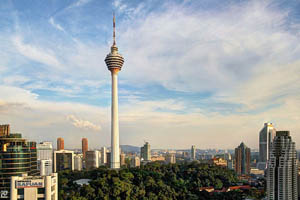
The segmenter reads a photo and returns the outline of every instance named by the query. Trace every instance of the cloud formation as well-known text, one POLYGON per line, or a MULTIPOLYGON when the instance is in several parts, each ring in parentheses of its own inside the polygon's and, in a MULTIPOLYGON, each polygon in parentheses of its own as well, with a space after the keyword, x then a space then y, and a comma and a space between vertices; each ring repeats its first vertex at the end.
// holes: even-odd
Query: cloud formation
POLYGON ((99 131, 101 130, 101 126, 100 125, 96 125, 88 121, 79 119, 77 118, 73 115, 68 115, 67 118, 74 126, 78 128, 90 130, 95 131, 99 131))

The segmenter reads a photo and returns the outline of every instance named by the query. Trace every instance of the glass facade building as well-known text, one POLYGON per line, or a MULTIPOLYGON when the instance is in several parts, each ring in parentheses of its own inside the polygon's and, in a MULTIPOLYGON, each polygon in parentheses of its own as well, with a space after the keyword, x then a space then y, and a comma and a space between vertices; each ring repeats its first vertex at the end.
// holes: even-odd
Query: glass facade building
POLYGON ((267 194, 268 200, 298 200, 297 176, 298 174, 298 162, 295 142, 293 142, 289 131, 277 131, 276 136, 271 144, 270 158, 268 162, 267 177, 267 194))
POLYGON ((29 175, 38 175, 39 173, 37 169, 37 161, 36 142, 30 142, 23 138, 21 134, 12 134, 8 133, 8 134, 0 136, 0 192, 5 196, 9 197, 10 187, 10 176, 20 176, 25 173, 29 175))

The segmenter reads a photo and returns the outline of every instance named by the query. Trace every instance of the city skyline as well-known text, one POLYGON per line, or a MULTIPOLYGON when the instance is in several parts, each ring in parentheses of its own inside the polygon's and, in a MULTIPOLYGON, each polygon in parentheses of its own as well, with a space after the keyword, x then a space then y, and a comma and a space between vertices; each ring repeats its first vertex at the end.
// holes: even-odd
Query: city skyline
POLYGON ((283 4, 281 0, 255 1, 224 1, 221 6, 217 1, 167 1, 157 7, 157 1, 134 1, 116 0, 111 2, 90 0, 66 1, 32 1, 32 5, 8 0, 0 6, 0 46, 2 50, 0 54, 0 90, 2 94, 0 98, 0 124, 12 124, 12 132, 21 132, 24 138, 33 139, 37 141, 52 141, 53 145, 58 137, 63 137, 67 148, 78 148, 82 137, 88 138, 90 148, 110 147, 110 77, 103 60, 111 43, 111 18, 113 9, 118 19, 117 36, 118 46, 126 59, 125 68, 120 79, 120 144, 142 146, 144 140, 148 140, 152 148, 189 148, 194 144, 198 149, 215 148, 224 149, 237 147, 242 140, 251 148, 258 149, 258 135, 264 123, 271 122, 277 130, 290 130, 294 141, 299 149, 300 138, 299 131, 300 94, 299 65, 300 3, 295 1, 283 4))

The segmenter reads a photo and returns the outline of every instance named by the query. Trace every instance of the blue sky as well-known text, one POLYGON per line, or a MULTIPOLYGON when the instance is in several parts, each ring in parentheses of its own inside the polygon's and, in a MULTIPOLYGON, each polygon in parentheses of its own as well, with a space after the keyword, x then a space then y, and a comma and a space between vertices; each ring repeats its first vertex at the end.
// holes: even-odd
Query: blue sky
POLYGON ((90 0, 50 0, 44 1, 32 0, 22 1, 2 0, 0 6, 0 116, 0 123, 10 123, 14 132, 21 132, 29 139, 55 141, 56 137, 61 136, 65 138, 66 147, 80 147, 80 137, 89 137, 91 147, 109 146, 110 136, 110 73, 105 66, 104 59, 112 43, 112 12, 116 12, 117 24, 117 43, 120 53, 125 57, 125 64, 119 75, 120 132, 121 144, 141 145, 145 139, 155 148, 188 148, 192 145, 202 148, 233 148, 243 141, 252 148, 258 148, 258 133, 265 122, 273 122, 278 130, 290 130, 296 143, 300 142, 299 130, 300 96, 300 2, 295 0, 286 1, 278 0, 259 1, 227 0, 204 0, 198 1, 188 0, 164 1, 152 0, 138 1, 114 0, 110 1, 90 0))

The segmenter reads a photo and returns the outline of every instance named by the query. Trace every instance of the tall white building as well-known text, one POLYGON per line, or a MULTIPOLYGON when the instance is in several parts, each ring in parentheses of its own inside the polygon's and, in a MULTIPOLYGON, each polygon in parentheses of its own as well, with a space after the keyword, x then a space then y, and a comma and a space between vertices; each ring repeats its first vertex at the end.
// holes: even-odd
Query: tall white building
POLYGON ((38 160, 38 164, 40 171, 40 175, 43 176, 48 176, 52 174, 53 170, 52 171, 53 167, 53 163, 52 160, 48 159, 50 160, 38 160))
POLYGON ((38 170, 40 171, 40 175, 44 176, 45 175, 50 175, 53 171, 53 149, 52 142, 42 142, 38 144, 37 145, 37 156, 38 170))
POLYGON ((196 149, 195 145, 192 145, 191 150, 191 160, 196 160, 196 149))
POLYGON ((267 162, 269 158, 270 146, 271 143, 275 136, 276 130, 275 128, 274 128, 272 123, 264 123, 264 127, 262 129, 259 134, 259 161, 257 164, 257 168, 261 170, 262 170, 266 169, 267 165, 267 162))
POLYGON ((42 142, 36 145, 37 151, 37 159, 40 160, 53 160, 53 149, 52 142, 42 142))
POLYGON ((83 154, 76 154, 74 157, 74 170, 81 171, 83 167, 83 154))
POLYGON ((101 152, 101 164, 104 165, 107 163, 107 151, 106 147, 102 147, 101 152))
POLYGON ((268 162, 267 177, 267 192, 268 200, 298 200, 297 182, 298 166, 297 153, 295 147, 295 143, 293 142, 289 131, 277 131, 276 136, 271 144, 270 158, 268 162))
POLYGON ((106 56, 105 61, 106 64, 111 73, 112 79, 112 98, 111 119, 111 151, 110 168, 115 169, 121 168, 120 167, 120 160, 119 139, 119 129, 118 108, 118 74, 122 67, 124 62, 124 58, 118 53, 118 49, 116 45, 115 34, 115 17, 114 15, 113 22, 113 44, 111 47, 111 52, 106 56))

